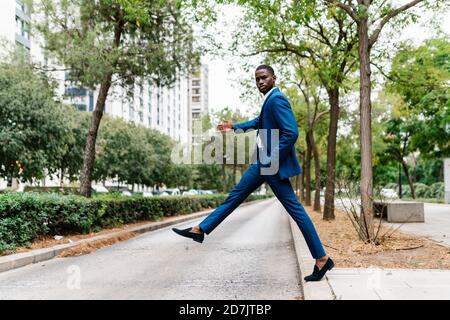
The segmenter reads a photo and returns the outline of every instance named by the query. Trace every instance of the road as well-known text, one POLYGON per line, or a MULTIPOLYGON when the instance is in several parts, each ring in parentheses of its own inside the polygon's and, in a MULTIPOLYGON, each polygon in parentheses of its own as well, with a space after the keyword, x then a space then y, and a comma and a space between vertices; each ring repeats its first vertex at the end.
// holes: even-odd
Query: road
MULTIPOLYGON (((175 234, 170 227, 151 232, 83 256, 64 258, 59 258, 9 271, 0 273, 0 299, 171 299, 302 299, 298 268, 287 214, 276 199, 272 199, 239 208, 233 213, 212 233, 200 244, 175 234)), ((200 220, 179 224, 177 227, 185 228, 200 220)))

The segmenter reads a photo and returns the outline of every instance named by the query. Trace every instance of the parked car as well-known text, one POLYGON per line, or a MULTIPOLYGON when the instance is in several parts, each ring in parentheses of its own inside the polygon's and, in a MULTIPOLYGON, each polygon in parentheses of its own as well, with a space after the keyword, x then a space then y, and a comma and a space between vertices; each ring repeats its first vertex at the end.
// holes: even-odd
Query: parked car
POLYGON ((380 192, 381 196, 388 198, 398 198, 398 196, 397 192, 393 189, 383 188, 380 192))
POLYGON ((191 196, 195 195, 198 195, 198 191, 194 189, 189 189, 191 190, 185 191, 181 194, 184 195, 191 196))
POLYGON ((97 193, 107 193, 109 192, 107 188, 102 185, 94 185, 91 187, 94 192, 97 193))
POLYGON ((181 195, 181 193, 179 189, 178 188, 175 188, 171 189, 166 189, 164 192, 168 193, 169 195, 176 196, 181 195))
POLYGON ((153 194, 150 192, 142 192, 142 196, 145 197, 153 197, 153 194))
POLYGON ((155 196, 168 196, 169 194, 168 192, 164 191, 154 191, 153 194, 155 196))
POLYGON ((132 196, 132 195, 130 191, 123 191, 122 190, 121 195, 126 196, 132 196))

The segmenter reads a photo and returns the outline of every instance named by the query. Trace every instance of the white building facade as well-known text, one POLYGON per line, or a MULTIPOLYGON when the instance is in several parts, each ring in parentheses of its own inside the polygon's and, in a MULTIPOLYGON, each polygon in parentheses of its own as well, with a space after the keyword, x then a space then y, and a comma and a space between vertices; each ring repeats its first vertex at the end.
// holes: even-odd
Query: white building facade
POLYGON ((201 64, 200 68, 196 69, 198 70, 192 74, 189 80, 189 100, 191 104, 192 112, 192 119, 198 119, 203 115, 209 113, 209 69, 207 64, 201 64))
MULTIPOLYGON (((207 65, 202 64, 199 72, 192 76, 184 77, 179 76, 174 84, 169 87, 159 86, 144 79, 135 85, 134 92, 131 99, 124 89, 118 85, 111 86, 105 107, 105 113, 148 128, 155 129, 168 136, 178 143, 189 143, 192 139, 192 119, 208 112, 208 69, 207 65)), ((94 110, 99 90, 90 90, 76 86, 69 80, 69 72, 55 62, 49 62, 42 49, 42 40, 30 32, 31 20, 28 9, 23 0, 0 0, 0 38, 10 49, 21 48, 25 50, 33 61, 38 62, 47 69, 58 70, 51 72, 51 76, 59 83, 56 94, 66 103, 75 105, 79 110, 90 112, 94 110)), ((0 189, 6 187, 4 181, 0 181, 0 189)))

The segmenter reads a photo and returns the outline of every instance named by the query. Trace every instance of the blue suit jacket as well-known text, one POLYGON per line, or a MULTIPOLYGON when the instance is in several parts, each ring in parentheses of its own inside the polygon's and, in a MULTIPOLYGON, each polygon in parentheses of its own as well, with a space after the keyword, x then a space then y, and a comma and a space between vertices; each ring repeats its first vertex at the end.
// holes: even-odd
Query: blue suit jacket
POLYGON ((263 152, 257 145, 258 157, 257 161, 259 165, 266 166, 268 162, 278 161, 279 165, 279 169, 278 174, 281 180, 300 174, 302 171, 296 156, 295 143, 298 137, 298 129, 296 120, 289 102, 286 96, 276 87, 266 98, 262 107, 260 114, 257 118, 246 122, 233 125, 233 129, 246 131, 251 129, 258 130, 263 146, 268 149, 263 152), (270 129, 278 129, 279 137, 279 141, 272 141, 272 133, 270 129), (271 152, 277 148, 277 152, 271 152))

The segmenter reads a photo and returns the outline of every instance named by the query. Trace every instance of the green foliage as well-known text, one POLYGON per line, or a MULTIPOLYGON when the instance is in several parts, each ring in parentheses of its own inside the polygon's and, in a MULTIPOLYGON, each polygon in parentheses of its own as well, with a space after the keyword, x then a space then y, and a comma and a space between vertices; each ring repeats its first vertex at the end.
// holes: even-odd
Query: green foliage
POLYGON ((394 115, 404 123, 415 129, 411 136, 411 147, 420 151, 422 155, 431 158, 440 158, 450 155, 450 131, 448 125, 450 121, 450 101, 449 97, 450 65, 450 42, 446 39, 432 39, 427 41, 422 45, 416 48, 404 44, 393 60, 390 76, 391 80, 387 86, 389 91, 401 97, 401 103, 394 105, 394 115))
POLYGON ((426 198, 426 195, 430 193, 430 187, 424 184, 420 183, 415 183, 414 186, 416 197, 421 198, 426 198))
MULTIPOLYGON (((415 192, 417 198, 426 199, 444 199, 444 182, 438 182, 429 186, 422 183, 414 183, 415 192)), ((411 197, 411 191, 409 185, 402 185, 402 195, 405 197, 411 197)), ((398 190, 398 186, 396 183, 394 189, 398 190)))
POLYGON ((36 73, 28 62, 17 58, 8 63, 0 62, 0 175, 14 177, 26 180, 33 178, 42 178, 45 174, 44 170, 47 169, 50 173, 55 171, 58 167, 57 159, 62 152, 64 134, 62 129, 63 125, 62 109, 53 98, 53 83, 43 74, 36 73))
POLYGON ((114 119, 106 116, 100 127, 96 161, 94 168, 94 180, 101 181, 107 179, 118 179, 118 181, 128 184, 137 184, 149 186, 160 185, 164 183, 168 186, 185 186, 189 184, 189 177, 192 176, 191 167, 187 166, 174 165, 170 160, 170 155, 172 150, 173 142, 169 137, 153 129, 148 129, 144 127, 130 123, 128 123, 121 119, 114 119))
POLYGON ((63 132, 62 142, 63 146, 62 151, 57 158, 60 179, 66 177, 71 181, 77 180, 83 161, 83 157, 90 116, 87 112, 82 112, 71 106, 64 106, 62 111, 64 120, 64 125, 60 127, 63 132))
MULTIPOLYGON (((0 253, 7 250, 12 250, 17 246, 27 245, 39 236, 61 234, 87 233, 95 230, 117 226, 121 224, 147 220, 157 220, 164 216, 172 216, 191 213, 205 209, 216 207, 225 200, 226 196, 222 194, 201 196, 155 197, 148 198, 140 197, 124 197, 108 195, 88 199, 78 196, 62 196, 58 194, 18 193, 0 194, 0 253)), ((266 198, 266 196, 259 196, 251 195, 246 201, 266 198)))
POLYGON ((112 74, 121 80, 122 85, 131 89, 138 77, 152 78, 163 84, 169 84, 173 82, 177 73, 188 71, 193 66, 198 64, 199 53, 193 45, 194 40, 191 26, 185 13, 184 3, 177 0, 108 0, 96 1, 74 0, 62 1, 44 0, 34 6, 36 11, 46 16, 45 21, 36 21, 35 26, 43 34, 46 41, 46 50, 60 62, 70 69, 74 80, 88 87, 93 88, 105 79, 105 75, 112 74))
POLYGON ((426 198, 430 198, 443 199, 445 194, 445 190, 444 182, 438 182, 433 184, 429 187, 429 191, 423 196, 426 198))

